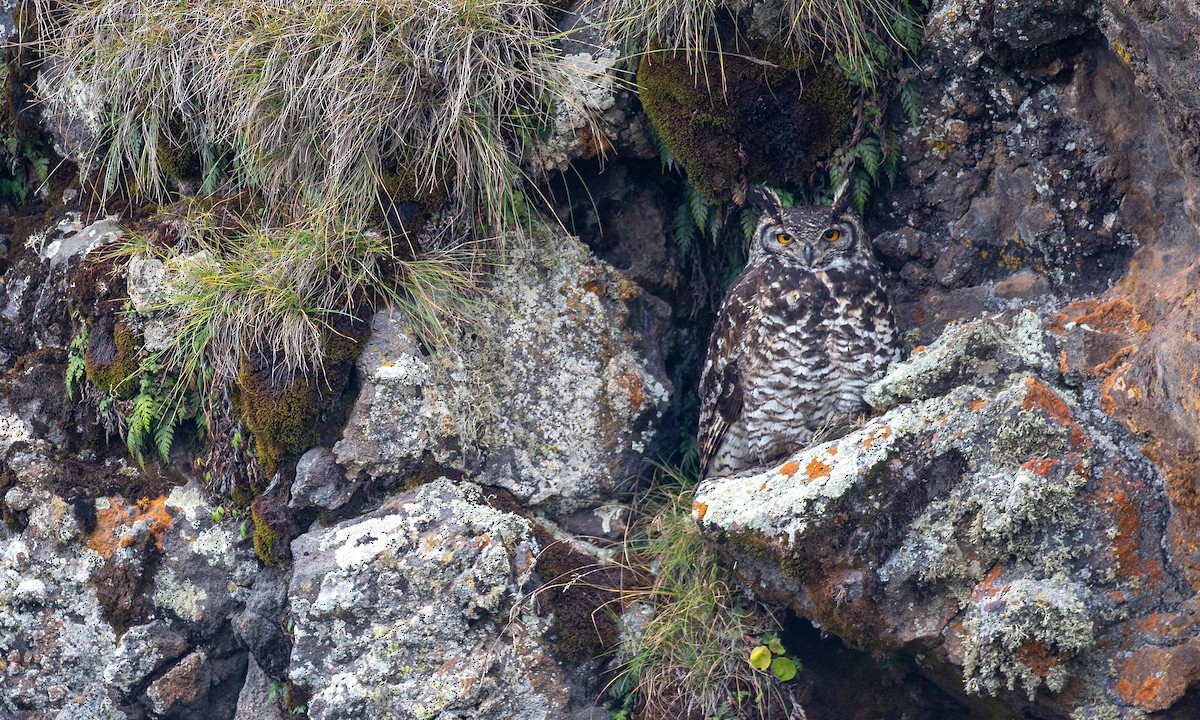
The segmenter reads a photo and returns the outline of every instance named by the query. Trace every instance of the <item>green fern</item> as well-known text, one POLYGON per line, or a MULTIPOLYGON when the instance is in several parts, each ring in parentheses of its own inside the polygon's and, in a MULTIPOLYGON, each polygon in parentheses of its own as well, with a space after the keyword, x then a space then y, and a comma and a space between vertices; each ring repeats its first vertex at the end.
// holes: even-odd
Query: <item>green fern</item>
POLYGON ((673 229, 676 242, 681 255, 686 254, 691 247, 695 239, 695 224, 692 218, 690 208, 685 204, 679 206, 675 214, 673 229))
POLYGON ((883 154, 879 137, 873 135, 864 138, 854 147, 854 155, 861 160, 862 165, 873 184, 878 184, 879 172, 883 158, 883 154))
POLYGON ((170 452, 173 442, 178 419, 178 413, 174 410, 170 410, 167 414, 160 418, 154 432, 153 438, 155 447, 164 462, 170 462, 170 452))
POLYGON ((80 323, 80 330, 72 339, 68 348, 68 357, 65 372, 65 387, 68 398, 73 400, 73 391, 75 384, 82 381, 86 373, 86 362, 85 357, 88 344, 88 333, 86 325, 76 312, 73 317, 80 323))
POLYGON ((916 126, 920 120, 921 98, 921 92, 918 84, 911 79, 906 78, 898 84, 897 91, 897 96, 910 124, 916 126))
POLYGON ((706 228, 709 215, 709 204, 707 200, 692 184, 688 183, 685 187, 685 195, 686 201, 691 213, 693 224, 698 228, 702 229, 706 228))
POLYGON ((138 395, 134 399, 132 408, 127 418, 127 432, 126 441, 129 452, 137 459, 140 464, 144 465, 143 449, 147 438, 151 433, 156 423, 156 418, 159 404, 154 385, 154 376, 147 372, 142 373, 138 395))

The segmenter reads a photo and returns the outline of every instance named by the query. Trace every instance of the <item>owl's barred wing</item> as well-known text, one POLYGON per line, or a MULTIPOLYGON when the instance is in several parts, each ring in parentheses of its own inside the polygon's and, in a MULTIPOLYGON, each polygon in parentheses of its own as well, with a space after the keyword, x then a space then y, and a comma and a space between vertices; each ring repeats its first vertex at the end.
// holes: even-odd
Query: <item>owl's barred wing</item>
POLYGON ((741 414, 743 401, 743 369, 739 364, 742 337, 755 305, 754 295, 757 285, 756 273, 752 270, 743 274, 730 290, 721 306, 709 343, 700 383, 700 412, 698 432, 699 462, 702 478, 706 476, 711 462, 726 432, 741 414))
POLYGON ((741 413, 743 398, 742 381, 736 358, 726 364, 719 374, 707 367, 701 381, 702 404, 699 426, 699 453, 701 477, 705 477, 714 454, 730 425, 741 413))

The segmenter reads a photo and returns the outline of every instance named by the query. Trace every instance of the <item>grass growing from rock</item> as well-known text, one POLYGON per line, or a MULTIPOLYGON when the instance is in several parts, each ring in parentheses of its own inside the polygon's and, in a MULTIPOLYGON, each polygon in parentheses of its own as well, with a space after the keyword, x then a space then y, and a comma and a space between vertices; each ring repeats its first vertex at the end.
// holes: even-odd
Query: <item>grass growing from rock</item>
POLYGON ((638 628, 632 628, 620 675, 609 693, 633 699, 629 704, 641 710, 639 717, 684 718, 775 718, 804 717, 785 683, 763 665, 759 656, 766 652, 768 669, 772 654, 784 657, 786 653, 772 634, 777 628, 775 620, 737 586, 729 571, 719 561, 715 548, 700 536, 691 515, 691 484, 679 472, 670 472, 669 481, 649 493, 638 529, 626 544, 626 561, 630 568, 644 568, 648 582, 624 589, 622 600, 626 607, 642 607, 649 618, 638 628))
MULTIPOLYGON (((802 55, 819 60, 833 60, 856 86, 873 89, 885 79, 896 59, 916 51, 923 33, 922 13, 925 4, 918 0, 784 0, 755 8, 754 17, 746 20, 754 33, 767 39, 784 39, 802 55)), ((642 46, 659 48, 663 52, 683 52, 693 66, 707 67, 710 60, 722 68, 725 54, 736 56, 746 51, 739 43, 721 35, 719 29, 726 18, 735 18, 749 6, 729 0, 609 0, 606 5, 613 28, 642 46)))
POLYGON ((458 209, 494 230, 507 226, 521 209, 522 156, 534 134, 547 125, 557 105, 574 103, 566 68, 559 62, 548 5, 534 0, 374 0, 270 2, 263 0, 45 0, 39 3, 45 50, 56 62, 55 95, 66 98, 78 90, 69 80, 77 77, 94 90, 108 149, 102 178, 108 191, 123 183, 142 195, 159 200, 171 195, 170 171, 196 164, 201 184, 211 190, 222 184, 259 191, 272 207, 335 207, 343 221, 358 226, 381 205, 443 197, 455 198, 458 209))

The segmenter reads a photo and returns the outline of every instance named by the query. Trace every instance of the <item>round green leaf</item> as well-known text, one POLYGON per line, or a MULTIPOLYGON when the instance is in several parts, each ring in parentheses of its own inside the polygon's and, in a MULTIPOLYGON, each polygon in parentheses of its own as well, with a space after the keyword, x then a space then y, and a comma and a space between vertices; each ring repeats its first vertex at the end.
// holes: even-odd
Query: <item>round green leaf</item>
POLYGON ((751 650, 749 657, 750 664, 757 670, 764 671, 771 665, 771 652, 767 647, 760 645, 751 650))
POLYGON ((771 663, 771 671, 779 681, 786 682, 794 678, 798 672, 795 663, 786 657, 776 657, 771 663))
POLYGON ((779 638, 772 638, 767 642, 767 646, 774 655, 783 655, 787 653, 779 638))

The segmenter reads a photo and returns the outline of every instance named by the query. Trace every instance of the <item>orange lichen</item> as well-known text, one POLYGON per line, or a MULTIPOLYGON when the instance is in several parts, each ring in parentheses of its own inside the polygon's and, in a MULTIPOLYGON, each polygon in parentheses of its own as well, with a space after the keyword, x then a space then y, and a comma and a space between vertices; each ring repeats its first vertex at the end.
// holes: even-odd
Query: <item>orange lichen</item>
POLYGON ((693 501, 692 507, 693 513, 698 520, 703 520, 708 510, 708 506, 706 503, 699 501, 693 501))
POLYGON ((1128 345, 1119 349, 1109 360, 1099 363, 1088 371, 1095 376, 1102 376, 1111 373, 1117 366, 1121 362, 1138 351, 1137 345, 1128 345))
POLYGON ((578 133, 577 138, 580 144, 581 159, 590 159, 596 157, 605 155, 612 150, 612 144, 608 137, 601 133, 596 132, 590 125, 585 127, 578 133))
POLYGON ((891 430, 890 426, 884 425, 871 431, 863 443, 864 450, 870 450, 876 439, 885 440, 890 437, 891 430))
POLYGON ((1112 394, 1113 390, 1122 391, 1126 388, 1124 382, 1121 378, 1131 365, 1124 363, 1106 378, 1102 386, 1101 395, 1101 408, 1107 415, 1113 415, 1118 407, 1118 403, 1112 394))
POLYGON ((86 546, 108 559, 117 549, 129 547, 139 542, 153 542, 161 551, 163 536, 172 523, 173 518, 166 508, 166 497, 160 497, 155 499, 141 498, 133 505, 128 505, 121 497, 111 497, 107 508, 97 509, 95 529, 85 537, 86 546))
POLYGON ((1151 676, 1146 678, 1142 684, 1133 695, 1133 703, 1145 706, 1154 704, 1160 693, 1162 686, 1162 678, 1155 676, 1151 676))
POLYGON ((975 586, 972 590, 970 598, 973 603, 982 600, 983 598, 997 595, 1002 590, 994 584, 1004 569, 998 562, 975 586))
POLYGON ((1131 333, 1142 336, 1149 331, 1149 325, 1141 319, 1133 305, 1125 299, 1118 298, 1103 302, 1096 300, 1091 300, 1073 303, 1066 309, 1072 321, 1098 332, 1119 333, 1131 333))
POLYGON ((1025 462, 1020 466, 1024 469, 1028 470, 1037 476, 1044 477, 1048 476, 1053 468, 1058 464, 1057 460, 1041 458, 1025 462))
POLYGON ((1088 501, 1097 505, 1110 517, 1114 527, 1114 533, 1110 542, 1110 551, 1122 576, 1139 578, 1141 587, 1151 589, 1160 586, 1165 576, 1163 569, 1155 559, 1144 560, 1140 552, 1141 525, 1135 500, 1130 497, 1130 482, 1138 482, 1111 466, 1104 469, 1095 492, 1088 501))
POLYGON ((1053 418, 1061 423, 1066 424, 1072 422, 1072 415, 1068 406, 1058 395, 1054 390, 1035 378, 1027 378, 1026 383, 1028 389, 1021 407, 1026 410, 1032 410, 1035 406, 1045 411, 1053 418))
POLYGON ((979 399, 975 399, 970 402, 969 406, 972 411, 977 411, 984 407, 987 404, 985 400, 979 399))
POLYGON ((814 457, 808 464, 805 469, 810 481, 825 477, 829 477, 833 467, 814 457))
POLYGON ((1050 670, 1059 664, 1057 657, 1046 648, 1042 643, 1035 640, 1031 640, 1015 648, 1014 653, 1035 675, 1044 679, 1049 675, 1050 670))
POLYGON ((789 462, 781 466, 779 470, 780 474, 790 478, 794 476, 800 470, 800 465, 795 462, 789 462))

